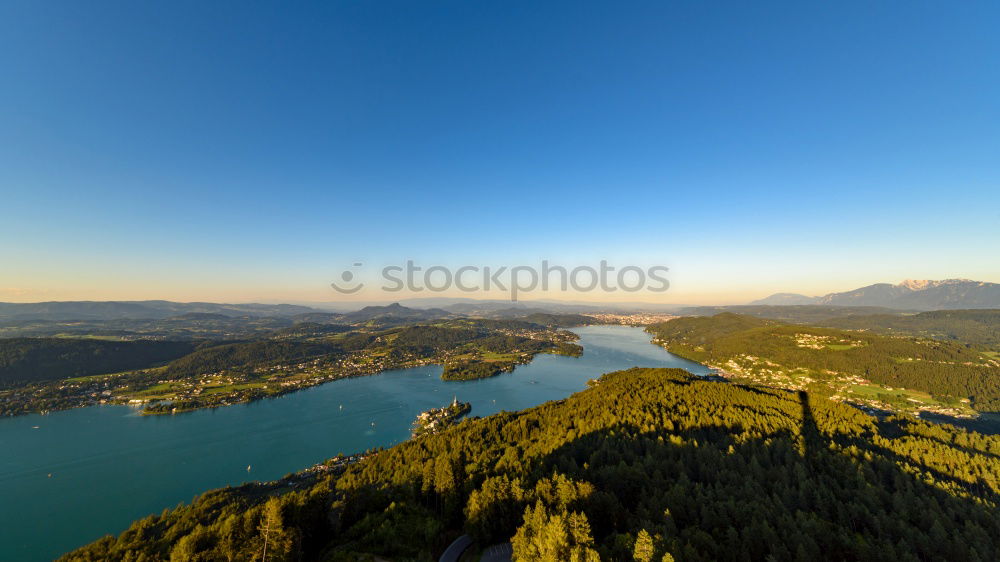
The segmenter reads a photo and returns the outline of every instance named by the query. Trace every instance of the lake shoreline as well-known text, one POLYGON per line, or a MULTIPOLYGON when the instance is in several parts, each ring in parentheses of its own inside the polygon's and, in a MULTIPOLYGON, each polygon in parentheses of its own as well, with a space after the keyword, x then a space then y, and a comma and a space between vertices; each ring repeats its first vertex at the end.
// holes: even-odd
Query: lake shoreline
POLYGON ((280 396, 280 400, 262 400, 221 408, 201 409, 174 416, 142 416, 132 406, 87 407, 0 419, 0 442, 9 454, 0 463, 0 505, 23 508, 0 510, 0 559, 48 560, 109 533, 119 533, 135 520, 190 500, 206 491, 251 482, 274 481, 342 454, 388 447, 409 439, 413 420, 422 412, 444 406, 454 399, 470 403, 477 416, 529 408, 548 401, 562 399, 587 387, 587 381, 608 372, 639 366, 684 368, 695 374, 708 374, 708 368, 675 356, 652 344, 640 327, 594 326, 575 329, 586 352, 579 358, 544 354, 502 376, 459 382, 441 381, 441 366, 435 365, 380 371, 379 375, 343 378, 280 396))

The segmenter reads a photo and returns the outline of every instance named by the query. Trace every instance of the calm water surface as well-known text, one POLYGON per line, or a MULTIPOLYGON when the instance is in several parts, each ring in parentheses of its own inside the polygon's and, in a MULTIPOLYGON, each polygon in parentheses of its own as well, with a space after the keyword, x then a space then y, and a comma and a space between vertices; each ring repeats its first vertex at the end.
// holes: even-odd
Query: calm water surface
POLYGON ((511 373, 479 381, 447 382, 440 380, 441 367, 420 367, 337 381, 269 400, 172 416, 140 416, 126 406, 96 406, 48 414, 0 419, 0 560, 47 560, 106 534, 122 532, 131 521, 187 501, 208 489, 255 480, 273 480, 336 455, 395 444, 408 438, 410 425, 419 412, 449 403, 453 396, 472 404, 472 415, 484 416, 503 410, 518 410, 565 397, 586 387, 586 381, 603 373, 635 366, 683 368, 698 375, 709 372, 704 366, 677 357, 650 343, 650 337, 641 328, 600 326, 575 329, 585 350, 582 358, 542 355, 511 373))

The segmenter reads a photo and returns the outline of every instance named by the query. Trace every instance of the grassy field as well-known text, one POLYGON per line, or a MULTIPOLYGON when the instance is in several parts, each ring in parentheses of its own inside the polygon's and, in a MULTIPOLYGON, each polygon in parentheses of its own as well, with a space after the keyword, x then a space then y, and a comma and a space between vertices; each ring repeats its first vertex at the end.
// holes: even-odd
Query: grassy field
MULTIPOLYGON (((133 373, 133 371, 124 371, 120 372, 108 373, 101 374, 78 377, 76 377, 65 379, 65 382, 70 383, 88 382, 100 380, 106 378, 118 376, 133 373)), ((152 373, 161 371, 163 368, 153 368, 147 370, 152 373)))
POLYGON ((481 359, 485 361, 516 361, 520 356, 520 354, 514 353, 500 353, 490 352, 482 352, 481 359))
POLYGON ((222 394, 240 390, 243 390, 255 388, 265 388, 268 384, 265 382, 254 382, 252 383, 222 384, 215 386, 208 386, 204 387, 203 394, 222 394))
POLYGON ((60 333, 53 336, 52 337, 67 339, 86 339, 108 341, 124 341, 122 337, 119 336, 103 335, 70 333, 60 333))

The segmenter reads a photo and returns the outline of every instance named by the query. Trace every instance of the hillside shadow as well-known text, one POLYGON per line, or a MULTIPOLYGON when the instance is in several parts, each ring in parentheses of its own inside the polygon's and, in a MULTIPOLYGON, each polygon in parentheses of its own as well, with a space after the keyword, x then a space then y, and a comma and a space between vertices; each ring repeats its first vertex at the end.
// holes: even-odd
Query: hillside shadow
MULTIPOLYGON (((815 547, 811 559, 878 559, 877 549, 893 550, 903 541, 920 559, 961 559, 972 534, 961 538, 968 522, 981 524, 991 532, 1000 530, 995 510, 980 500, 995 502, 1000 499, 983 481, 971 483, 859 437, 821 431, 806 391, 794 395, 801 409, 797 430, 775 430, 748 441, 733 438, 740 425, 703 425, 680 431, 644 431, 636 425, 623 424, 588 433, 527 464, 521 477, 530 482, 559 474, 594 484, 597 490, 593 502, 581 501, 570 507, 586 512, 598 542, 617 533, 636 533, 628 521, 669 510, 671 522, 663 528, 687 528, 691 537, 709 535, 700 545, 714 544, 736 546, 735 551, 715 551, 716 559, 741 559, 732 552, 751 553, 750 559, 791 559, 801 555, 791 537, 806 535, 815 547), (723 524, 706 515, 706 505, 726 506, 726 511, 756 515, 723 524), (763 520, 776 531, 765 542, 739 530, 753 526, 763 520), (930 540, 931 512, 937 514, 946 533, 930 540), (657 471, 675 470, 682 465, 684 472, 655 476, 657 471), (678 486, 689 488, 673 497, 666 491, 678 486), (841 451, 853 447, 858 451, 854 459, 841 451), (738 545, 733 545, 733 529, 737 529, 738 545), (649 500, 658 496, 668 498, 659 503, 649 500), (956 495, 948 486, 970 495, 956 495), (683 444, 670 443, 669 435, 683 444), (928 478, 945 486, 929 484, 928 478)), ((496 541, 512 535, 520 521, 515 520, 497 528, 496 541)), ((996 543, 985 547, 991 559, 999 553, 996 543)))
MULTIPOLYGON (((946 554, 962 552, 971 535, 961 536, 967 522, 979 522, 989 532, 1000 531, 994 509, 971 497, 960 497, 913 474, 906 466, 918 469, 938 482, 950 484, 975 497, 998 500, 984 482, 970 483, 871 443, 860 449, 872 458, 867 463, 871 476, 861 480, 859 466, 843 454, 830 451, 829 444, 860 446, 856 440, 826 438, 817 426, 807 398, 801 398, 802 420, 799 434, 783 431, 742 443, 724 438, 721 456, 739 459, 729 462, 703 450, 705 440, 728 434, 732 427, 711 425, 674 433, 689 445, 660 445, 661 432, 641 433, 637 427, 624 426, 589 434, 537 461, 531 470, 533 479, 559 473, 595 484, 599 495, 591 505, 584 501, 574 506, 587 513, 598 542, 617 533, 635 533, 636 513, 661 514, 669 509, 671 524, 661 521, 665 535, 672 529, 686 529, 685 541, 709 535, 700 546, 729 544, 730 550, 720 548, 711 553, 716 560, 742 558, 734 553, 751 553, 750 559, 795 559, 798 546, 790 537, 808 535, 810 559, 852 560, 876 559, 875 549, 891 549, 916 535, 922 538, 907 548, 923 559, 964 559, 946 554), (657 462, 629 453, 607 459, 613 469, 588 463, 605 443, 621 442, 623 435, 631 435, 644 448, 656 445, 676 451, 657 462), (677 461, 688 463, 685 472, 650 481, 649 466, 677 467, 677 461), (765 541, 739 530, 754 527, 754 521, 763 521, 776 532, 765 541), (946 533, 929 540, 930 513, 939 513, 946 533), (746 519, 727 520, 709 507, 749 515, 746 519), (663 492, 687 487, 686 493, 663 492), (871 505, 883 506, 871 512, 865 507, 871 505), (663 494, 663 502, 648 500, 663 494)), ((991 560, 1000 554, 994 543, 987 548, 991 560)))
POLYGON ((814 457, 815 451, 824 446, 824 440, 816 424, 809 401, 808 392, 800 390, 797 395, 801 408, 801 418, 800 431, 804 457, 811 461, 814 457))
MULTIPOLYGON (((944 472, 916 459, 904 456, 887 448, 875 444, 868 437, 847 435, 839 433, 827 436, 820 431, 813 415, 808 393, 804 391, 798 391, 797 396, 801 406, 802 415, 801 422, 801 431, 803 443, 803 454, 810 463, 815 462, 817 451, 821 451, 834 444, 842 450, 853 447, 899 466, 910 465, 931 476, 935 481, 947 483, 959 488, 973 496, 988 496, 990 500, 995 502, 1000 500, 995 494, 989 492, 989 487, 981 481, 973 483, 944 472)), ((883 420, 876 423, 880 437, 895 439, 909 434, 898 424, 883 420)), ((927 439, 974 456, 979 456, 989 459, 1000 458, 990 452, 980 451, 946 442, 934 437, 921 435, 920 439, 927 439)))

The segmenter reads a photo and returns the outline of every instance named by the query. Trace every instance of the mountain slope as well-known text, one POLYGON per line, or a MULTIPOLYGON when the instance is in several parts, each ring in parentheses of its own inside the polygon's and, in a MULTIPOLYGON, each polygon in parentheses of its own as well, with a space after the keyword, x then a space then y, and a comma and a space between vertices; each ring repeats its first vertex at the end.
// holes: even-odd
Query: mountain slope
POLYGON ((754 305, 793 305, 812 304, 838 306, 867 306, 882 307, 900 310, 982 309, 987 308, 1000 308, 1000 284, 960 279, 951 279, 942 281, 922 280, 906 280, 899 284, 879 283, 844 292, 831 293, 821 297, 810 297, 788 293, 779 293, 750 303, 754 305))
POLYGON ((819 304, 846 306, 880 306, 902 310, 922 310, 1000 308, 1000 284, 957 279, 940 281, 916 281, 908 280, 897 285, 877 284, 842 293, 829 294, 821 298, 819 304))
POLYGON ((1000 517, 996 508, 1000 483, 1000 440, 914 420, 879 421, 845 405, 806 395, 698 380, 678 369, 635 369, 605 375, 593 389, 533 409, 463 422, 445 432, 400 444, 330 476, 299 475, 277 483, 230 488, 205 494, 194 503, 138 521, 119 537, 108 537, 66 556, 65 560, 241 560, 260 559, 266 530, 270 560, 353 560, 363 553, 394 560, 435 558, 454 537, 467 532, 482 546, 513 539, 516 560, 632 560, 637 541, 659 561, 668 552, 675 560, 867 560, 892 562, 918 560, 993 560, 1000 556, 1000 517))

